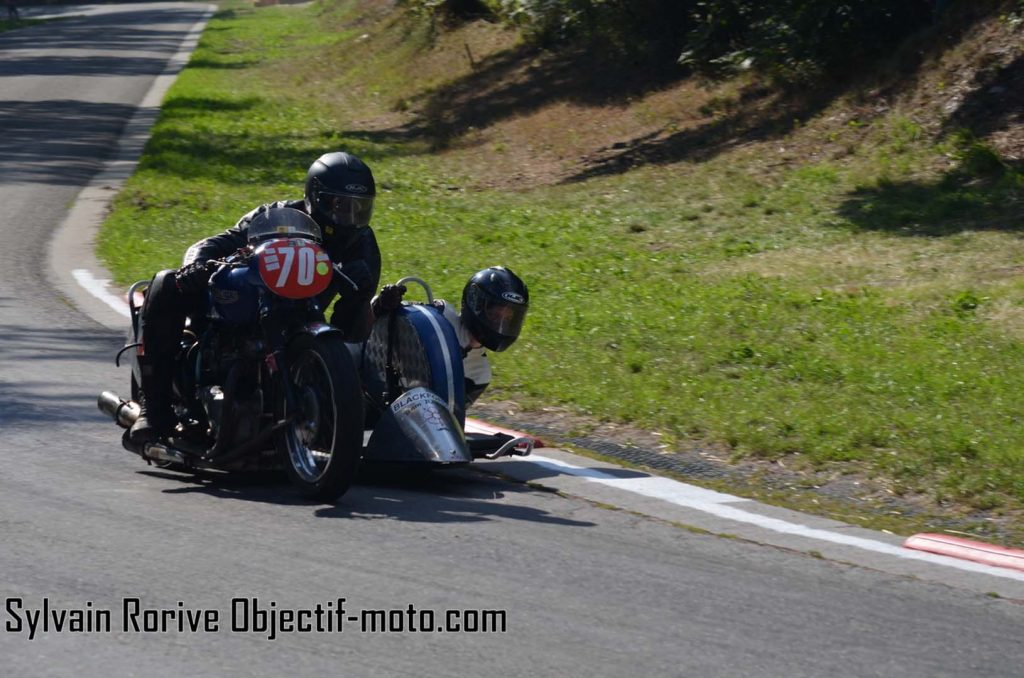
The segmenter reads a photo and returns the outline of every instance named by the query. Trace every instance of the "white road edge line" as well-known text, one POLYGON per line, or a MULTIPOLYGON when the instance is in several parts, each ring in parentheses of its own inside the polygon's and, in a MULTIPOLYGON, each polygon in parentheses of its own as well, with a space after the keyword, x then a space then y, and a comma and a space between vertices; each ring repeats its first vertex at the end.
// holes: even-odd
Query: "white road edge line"
POLYGON ((128 304, 120 298, 112 294, 107 290, 107 286, 111 281, 107 279, 96 279, 91 272, 85 269, 73 269, 72 275, 79 285, 94 296, 105 303, 118 313, 130 319, 131 315, 128 304))
POLYGON ((521 461, 536 464, 553 471, 582 478, 589 481, 672 503, 679 506, 700 511, 725 519, 754 525, 771 531, 834 543, 905 559, 920 561, 1024 582, 1024 573, 959 559, 916 551, 869 539, 829 531, 756 514, 726 504, 747 502, 751 500, 709 490, 659 476, 651 476, 640 478, 620 478, 600 470, 581 467, 552 458, 533 454, 521 461))

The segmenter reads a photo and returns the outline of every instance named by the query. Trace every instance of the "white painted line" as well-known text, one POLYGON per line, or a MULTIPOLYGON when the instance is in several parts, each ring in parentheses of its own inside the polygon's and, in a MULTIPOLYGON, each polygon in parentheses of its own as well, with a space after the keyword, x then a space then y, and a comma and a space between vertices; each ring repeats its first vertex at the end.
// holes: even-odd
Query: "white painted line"
POLYGON ((107 289, 110 280, 105 279, 101 280, 97 280, 90 271, 83 269, 73 269, 72 275, 79 285, 91 294, 108 305, 117 312, 127 318, 131 318, 131 315, 128 304, 119 297, 110 293, 107 289))
POLYGON ((555 471, 568 474, 642 495, 667 501, 674 504, 704 510, 710 506, 718 504, 751 501, 748 499, 734 496, 658 476, 648 476, 637 478, 622 478, 600 470, 580 467, 552 458, 532 454, 523 461, 532 462, 555 471))
POLYGON ((829 542, 910 560, 915 560, 1024 582, 1024 573, 938 555, 915 551, 878 541, 806 526, 749 512, 727 504, 742 503, 750 500, 693 486, 663 477, 621 478, 601 470, 584 468, 555 459, 537 455, 532 455, 522 463, 534 463, 557 472, 582 478, 589 481, 669 502, 679 506, 700 511, 725 519, 754 525, 767 530, 829 542))

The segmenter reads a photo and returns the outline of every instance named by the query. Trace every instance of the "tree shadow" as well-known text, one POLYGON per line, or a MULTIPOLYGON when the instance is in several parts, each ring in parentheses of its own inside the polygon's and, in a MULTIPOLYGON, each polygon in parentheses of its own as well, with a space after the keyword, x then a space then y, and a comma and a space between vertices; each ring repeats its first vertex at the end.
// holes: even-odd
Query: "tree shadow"
POLYGON ((850 194, 837 210, 855 229, 867 231, 883 231, 906 236, 941 237, 968 231, 990 230, 1019 233, 1024 231, 1024 205, 1022 191, 1021 169, 1008 168, 999 176, 979 177, 957 170, 931 181, 913 181, 885 182, 871 188, 860 188, 850 194))
MULTIPOLYGON (((525 47, 498 53, 480 62, 472 73, 424 94, 416 103, 419 112, 407 125, 372 133, 375 139, 401 142, 419 138, 431 139, 433 149, 449 147, 468 130, 487 127, 516 116, 526 115, 560 101, 589 106, 628 106, 633 100, 670 87, 689 75, 675 64, 657 67, 579 48, 568 52, 550 53, 525 47)), ((678 131, 670 127, 618 144, 590 158, 589 168, 566 179, 563 183, 583 181, 596 176, 623 173, 642 165, 707 160, 737 145, 783 136, 823 109, 844 89, 839 86, 800 89, 770 88, 754 85, 742 89, 736 102, 725 114, 698 126, 678 131)))
MULTIPOLYGON (((644 165, 706 161, 737 146, 784 137, 795 128, 828 107, 839 94, 859 93, 865 102, 891 99, 918 79, 923 64, 958 44, 969 28, 996 10, 989 6, 962 10, 938 18, 932 27, 920 30, 898 49, 834 73, 827 73, 817 81, 792 86, 750 87, 741 93, 740 100, 723 114, 682 130, 669 126, 632 139, 626 139, 585 158, 588 166, 562 183, 580 182, 595 177, 623 173, 644 165)), ((640 57, 626 58, 592 44, 548 52, 527 45, 504 51, 474 63, 472 72, 434 89, 409 102, 417 111, 413 121, 384 133, 399 141, 412 137, 429 138, 434 150, 455 146, 471 129, 482 129, 507 119, 527 115, 557 102, 568 102, 586 106, 626 106, 636 99, 672 86, 691 75, 672 60, 655 64, 640 57)))
MULTIPOLYGON (((169 58, 179 50, 182 32, 174 30, 160 30, 151 26, 153 15, 150 11, 134 8, 86 17, 80 16, 69 16, 58 21, 48 21, 44 27, 0 33, 0 46, 6 49, 25 50, 8 53, 0 63, 0 75, 60 75, 77 76, 100 75, 158 75, 163 71, 169 58), (42 55, 30 51, 39 48, 38 30, 45 30, 58 39, 59 50, 95 49, 97 32, 102 33, 105 55, 60 54, 42 55), (116 52, 136 52, 142 50, 159 53, 158 57, 141 58, 136 54, 120 55, 116 52)), ((203 7, 183 5, 175 11, 182 22, 194 23, 202 15, 203 7)))
POLYGON ((641 62, 617 58, 612 54, 581 47, 556 53, 529 46, 521 46, 492 55, 474 63, 472 72, 425 93, 412 102, 420 110, 411 123, 391 132, 404 135, 425 136, 433 140, 436 147, 442 147, 471 128, 484 128, 505 119, 531 113, 553 103, 563 101, 593 106, 624 105, 634 98, 665 87, 685 77, 686 73, 674 64, 658 67, 641 62))
MULTIPOLYGON (((35 30, 15 31, 0 34, 0 77, 58 76, 73 78, 155 76, 165 72, 170 57, 180 49, 181 31, 152 27, 153 13, 136 7, 91 17, 72 17, 47 25, 49 49, 43 50, 39 32, 35 30), (102 34, 103 53, 95 52, 97 33, 102 34)), ((96 174, 100 163, 116 151, 116 140, 137 109, 135 105, 68 99, 0 101, 0 158, 0 183, 37 183, 82 186, 96 174)), ((197 20, 203 11, 200 6, 184 6, 174 11, 179 20, 191 23, 197 20)))
MULTIPOLYGON (((426 93, 413 102, 418 113, 405 125, 381 131, 357 133, 375 141, 404 142, 426 138, 434 150, 451 147, 469 130, 485 128, 510 118, 527 115, 555 103, 568 102, 586 106, 629 106, 634 100, 672 86, 690 75, 674 63, 653 67, 649 63, 619 59, 615 55, 581 48, 555 54, 526 46, 496 54, 477 63, 473 72, 426 93)), ((581 182, 597 176, 620 174, 644 165, 705 161, 742 144, 782 137, 827 107, 839 94, 847 90, 847 82, 806 88, 770 88, 759 85, 746 86, 726 112, 699 125, 678 131, 672 125, 627 141, 620 142, 587 157, 587 168, 565 179, 562 183, 581 182)))
MULTIPOLYGON (((101 361, 113 367, 113 356, 122 341, 115 332, 62 328, 39 328, 5 323, 0 334, 0 354, 4 359, 4 369, 0 375, 0 428, 47 425, 68 422, 101 421, 107 418, 95 407, 100 388, 95 386, 94 376, 97 363, 101 361)), ((127 372, 120 372, 124 380, 127 387, 127 372)))
MULTIPOLYGON (((312 161, 328 150, 340 146, 371 163, 385 158, 418 154, 421 150, 379 145, 373 134, 351 134, 346 131, 327 131, 311 132, 304 130, 253 135, 247 131, 227 132, 182 133, 178 128, 156 127, 147 145, 147 152, 140 163, 140 169, 153 170, 190 179, 205 178, 227 184, 245 183, 268 184, 293 184, 301 187, 301 178, 312 161), (246 168, 243 175, 238 168, 246 168)), ((203 108, 203 102, 194 100, 178 108, 198 117, 211 111, 213 107, 203 108)), ((257 106, 260 100, 239 103, 241 109, 257 106)), ((231 105, 216 108, 221 111, 231 111, 231 105)))
POLYGON ((77 100, 0 101, 0 156, 5 159, 0 165, 0 183, 37 183, 78 186, 86 184, 97 172, 100 161, 110 157, 115 149, 115 141, 126 123, 136 110, 134 105, 78 101, 77 100))
POLYGON ((25 427, 50 426, 67 423, 111 421, 96 408, 96 399, 99 393, 82 390, 81 386, 55 381, 32 381, 28 382, 0 382, 0 429, 25 427))
POLYGON ((244 99, 232 101, 205 97, 176 97, 170 99, 161 106, 161 110, 174 112, 176 116, 186 117, 191 116, 203 116, 211 112, 229 112, 233 113, 247 111, 258 106, 261 101, 258 97, 248 97, 244 99))
POLYGON ((1018 56, 1006 65, 982 68, 975 77, 975 87, 949 116, 944 126, 944 131, 948 132, 963 128, 968 129, 979 137, 985 137, 1014 125, 1024 125, 1024 56, 1018 56))
POLYGON ((218 61, 208 58, 191 58, 185 69, 236 70, 250 68, 260 63, 254 60, 238 61, 218 61))
MULTIPOLYGON (((897 49, 888 54, 862 63, 850 64, 836 72, 826 73, 815 82, 767 87, 762 85, 749 86, 742 91, 738 100, 725 114, 696 126, 678 131, 666 129, 604 149, 584 170, 565 179, 562 183, 573 183, 600 176, 619 174, 644 165, 707 161, 735 147, 784 137, 828 107, 840 95, 850 95, 855 104, 873 110, 864 119, 879 115, 888 108, 877 103, 891 101, 918 83, 924 66, 959 44, 970 28, 996 11, 993 7, 962 8, 911 36, 897 49)), ((994 85, 1015 87, 1018 96, 1022 89, 1017 69, 1008 70, 994 85)), ((1013 110, 1019 115, 1023 107, 1018 102, 1013 110)), ((767 83, 771 79, 762 74, 759 81, 767 83)))
POLYGON ((749 143, 760 142, 783 137, 827 107, 838 93, 839 89, 815 90, 808 92, 786 91, 773 91, 760 87, 750 87, 741 94, 739 106, 732 112, 700 125, 678 131, 666 129, 604 149, 599 157, 591 157, 587 168, 565 179, 560 183, 577 183, 597 177, 621 174, 642 166, 672 164, 680 162, 704 162, 732 149, 749 143))

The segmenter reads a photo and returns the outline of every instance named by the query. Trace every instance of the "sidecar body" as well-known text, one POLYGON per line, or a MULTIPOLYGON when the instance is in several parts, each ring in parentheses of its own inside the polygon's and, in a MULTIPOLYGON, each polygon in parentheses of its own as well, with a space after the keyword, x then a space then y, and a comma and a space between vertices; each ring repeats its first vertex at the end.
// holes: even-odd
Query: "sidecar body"
POLYGON ((360 367, 367 409, 364 461, 398 462, 437 465, 463 465, 476 459, 529 454, 535 442, 530 438, 519 438, 500 432, 466 432, 465 389, 461 349, 454 328, 432 304, 406 303, 393 313, 377 320, 367 341, 352 348, 360 367))

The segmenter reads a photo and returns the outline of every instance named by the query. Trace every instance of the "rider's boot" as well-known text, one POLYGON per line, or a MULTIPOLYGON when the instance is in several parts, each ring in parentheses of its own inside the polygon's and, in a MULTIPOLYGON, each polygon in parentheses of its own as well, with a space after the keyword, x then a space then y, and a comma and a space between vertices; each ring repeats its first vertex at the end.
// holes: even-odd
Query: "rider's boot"
POLYGON ((130 441, 137 445, 155 441, 168 435, 174 427, 175 419, 171 405, 172 375, 173 363, 169 360, 159 360, 152 363, 140 356, 140 370, 142 375, 140 401, 140 415, 131 428, 129 434, 130 441))

